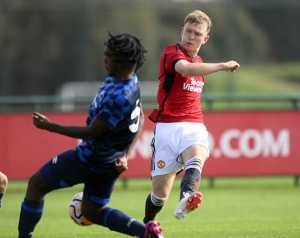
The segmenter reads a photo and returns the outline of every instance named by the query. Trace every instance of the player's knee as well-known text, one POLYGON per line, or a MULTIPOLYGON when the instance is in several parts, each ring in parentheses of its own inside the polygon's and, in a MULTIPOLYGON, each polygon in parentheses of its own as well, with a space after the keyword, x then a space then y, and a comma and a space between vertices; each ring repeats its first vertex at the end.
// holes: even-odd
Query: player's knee
POLYGON ((31 176, 28 182, 28 190, 42 190, 44 186, 44 185, 41 179, 40 180, 40 176, 39 174, 35 174, 31 176))
POLYGON ((51 189, 48 184, 45 183, 43 179, 39 173, 36 173, 29 179, 28 184, 26 196, 27 199, 30 200, 36 201, 37 200, 41 200, 47 192, 51 191, 51 189))
POLYGON ((155 206, 159 206, 162 207, 165 203, 168 197, 167 195, 163 196, 159 196, 157 195, 153 192, 152 191, 150 195, 151 201, 155 206))
POLYGON ((4 192, 6 189, 8 183, 8 179, 6 175, 0 172, 0 192, 4 192))

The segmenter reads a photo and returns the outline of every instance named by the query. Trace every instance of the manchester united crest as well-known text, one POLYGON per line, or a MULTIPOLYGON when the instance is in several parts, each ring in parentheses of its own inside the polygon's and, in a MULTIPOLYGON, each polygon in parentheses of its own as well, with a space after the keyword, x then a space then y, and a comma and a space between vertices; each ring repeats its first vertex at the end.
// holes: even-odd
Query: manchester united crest
POLYGON ((165 165, 165 161, 161 160, 160 159, 157 163, 158 168, 162 169, 163 168, 164 168, 166 164, 165 165))

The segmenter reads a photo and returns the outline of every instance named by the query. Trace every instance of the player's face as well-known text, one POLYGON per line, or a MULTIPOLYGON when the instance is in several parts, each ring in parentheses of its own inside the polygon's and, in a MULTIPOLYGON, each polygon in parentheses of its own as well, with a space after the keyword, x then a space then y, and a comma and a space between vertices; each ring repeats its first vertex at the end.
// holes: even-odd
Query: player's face
POLYGON ((181 37, 181 45, 189 54, 193 55, 197 55, 200 48, 203 45, 208 41, 209 36, 207 30, 207 24, 205 23, 200 24, 198 23, 191 23, 187 22, 184 26, 182 30, 181 37))

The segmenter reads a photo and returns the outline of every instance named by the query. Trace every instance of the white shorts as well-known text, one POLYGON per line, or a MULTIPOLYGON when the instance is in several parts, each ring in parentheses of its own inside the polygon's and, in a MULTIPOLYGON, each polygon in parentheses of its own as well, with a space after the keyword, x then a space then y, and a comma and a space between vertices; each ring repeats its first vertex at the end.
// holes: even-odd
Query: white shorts
POLYGON ((208 133, 206 128, 204 124, 200 123, 186 122, 178 122, 174 123, 157 123, 156 125, 154 137, 152 141, 152 148, 153 152, 152 161, 152 171, 151 175, 155 176, 173 173, 177 172, 183 168, 183 163, 180 156, 183 151, 192 145, 200 145, 207 149, 207 153, 209 154, 208 137, 208 133))

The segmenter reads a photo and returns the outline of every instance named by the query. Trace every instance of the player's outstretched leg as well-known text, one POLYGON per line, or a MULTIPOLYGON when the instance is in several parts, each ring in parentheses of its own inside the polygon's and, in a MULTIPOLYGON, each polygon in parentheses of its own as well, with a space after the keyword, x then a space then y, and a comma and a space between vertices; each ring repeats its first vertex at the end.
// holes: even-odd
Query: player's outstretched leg
POLYGON ((203 197, 202 193, 198 192, 197 191, 199 187, 201 175, 201 160, 197 157, 193 157, 185 162, 185 173, 182 179, 181 184, 180 200, 178 205, 175 211, 175 216, 177 219, 181 219, 185 217, 188 213, 198 208, 201 202, 203 197))
POLYGON ((149 223, 145 224, 142 223, 120 211, 119 210, 107 207, 101 207, 84 200, 82 208, 83 215, 90 221, 94 223, 108 228, 113 231, 122 233, 130 236, 134 236, 140 238, 163 238, 161 229, 159 223, 151 221, 149 223))

